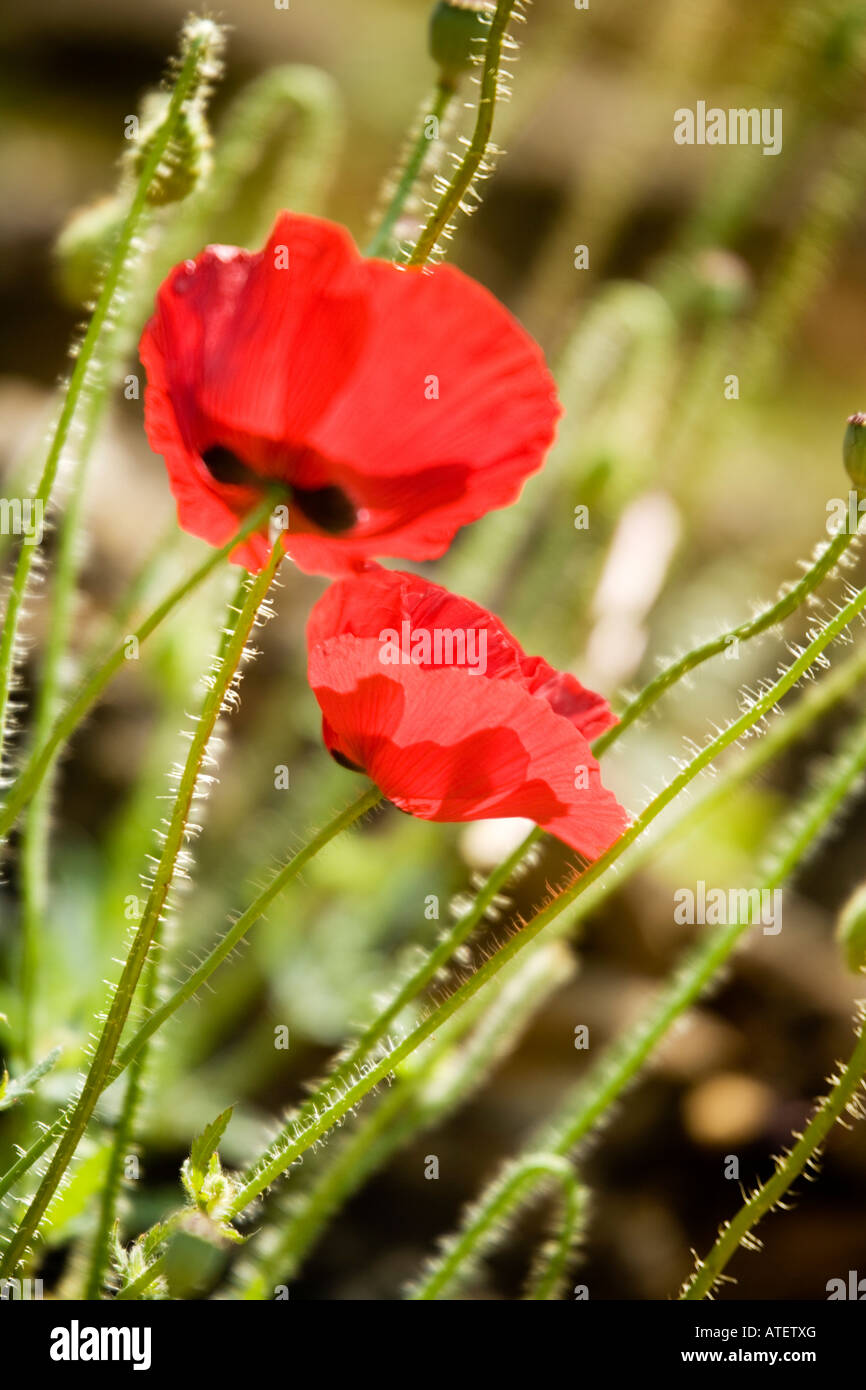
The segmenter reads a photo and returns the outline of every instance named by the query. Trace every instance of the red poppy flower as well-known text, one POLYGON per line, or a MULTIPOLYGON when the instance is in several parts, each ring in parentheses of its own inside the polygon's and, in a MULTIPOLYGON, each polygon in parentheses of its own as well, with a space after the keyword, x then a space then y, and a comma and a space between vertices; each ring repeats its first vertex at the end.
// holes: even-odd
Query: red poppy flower
MULTIPOLYGON (((539 347, 491 294, 450 265, 424 272, 361 256, 345 229, 326 221, 282 212, 263 252, 214 245, 174 269, 158 292, 155 313, 142 335, 140 352, 148 377, 145 417, 150 444, 165 459, 182 527, 216 545, 224 544, 262 494, 265 481, 286 484, 290 521, 285 548, 301 568, 313 573, 344 574, 378 554, 422 560, 442 554, 459 527, 516 498, 525 477, 541 466, 561 409, 539 347)), ((232 558, 252 569, 262 568, 270 548, 264 532, 238 547, 232 558)))
POLYGON ((592 860, 616 840, 627 824, 626 812, 603 784, 588 742, 616 722, 607 703, 568 674, 556 671, 539 657, 528 657, 498 619, 479 606, 419 577, 371 566, 365 572, 333 584, 315 606, 308 622, 309 680, 323 713, 323 741, 340 763, 365 771, 397 807, 427 820, 461 822, 490 817, 528 817, 592 860))

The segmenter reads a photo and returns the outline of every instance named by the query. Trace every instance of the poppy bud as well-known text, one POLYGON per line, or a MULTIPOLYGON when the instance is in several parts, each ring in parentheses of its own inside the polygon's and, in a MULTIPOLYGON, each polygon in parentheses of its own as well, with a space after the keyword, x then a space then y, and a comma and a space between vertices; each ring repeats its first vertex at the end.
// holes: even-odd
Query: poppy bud
POLYGON ((77 305, 87 301, 97 289, 103 267, 119 236, 127 209, 123 199, 111 196, 78 210, 64 226, 55 244, 55 253, 59 287, 67 303, 77 305))
POLYGON ((843 458, 845 467, 852 482, 859 492, 866 493, 866 413, 858 412, 849 417, 843 443, 843 458))
MULTIPOLYGON (((210 136, 204 121, 194 105, 180 115, 175 133, 166 147, 155 175, 148 188, 147 199, 151 205, 162 206, 185 199, 207 171, 209 160, 210 136)), ((136 177, 140 174, 159 132, 164 109, 161 101, 156 119, 149 120, 134 150, 132 164, 136 177)))
POLYGON ((429 49, 432 57, 440 69, 441 82, 453 87, 461 75, 470 68, 480 52, 489 22, 491 7, 485 0, 439 0, 431 16, 429 30, 429 49))
POLYGON ((836 936, 843 953, 848 969, 856 973, 866 970, 866 883, 856 890, 843 907, 839 917, 836 936))

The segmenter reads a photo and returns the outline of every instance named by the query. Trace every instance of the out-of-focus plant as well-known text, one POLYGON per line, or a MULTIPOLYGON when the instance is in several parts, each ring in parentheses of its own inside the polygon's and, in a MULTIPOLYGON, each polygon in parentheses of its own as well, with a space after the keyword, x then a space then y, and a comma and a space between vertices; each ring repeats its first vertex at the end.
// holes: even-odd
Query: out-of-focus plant
MULTIPOLYGON (((49 964, 52 790, 59 761, 135 645, 171 654, 182 606, 197 602, 237 545, 263 528, 283 494, 274 489, 239 524, 238 533, 154 602, 151 565, 134 580, 75 687, 68 674, 89 459, 131 343, 167 270, 211 239, 257 245, 279 205, 319 212, 336 174, 343 125, 332 81, 311 67, 277 67, 240 94, 212 143, 205 110, 222 61, 223 33, 211 20, 189 20, 168 87, 145 102, 124 162, 120 191, 70 221, 56 248, 67 294, 93 301, 31 502, 59 531, 49 595, 41 595, 42 547, 22 543, 10 573, 0 650, 1 836, 21 866, 18 968, 10 1032, 13 1066, 0 1085, 18 1149, 0 1176, 3 1276, 40 1265, 40 1238, 73 1246, 60 1296, 274 1298, 349 1198, 400 1148, 466 1103, 575 966, 563 942, 637 870, 851 697, 866 670, 863 643, 831 674, 825 668, 866 612, 866 590, 847 581, 858 558, 857 525, 841 524, 774 602, 681 652, 621 706, 619 722, 593 741, 596 757, 646 730, 649 711, 707 663, 784 630, 790 656, 741 692, 740 713, 713 727, 598 860, 557 870, 543 901, 519 917, 512 898, 550 847, 539 828, 511 842, 499 863, 467 889, 437 826, 386 818, 370 868, 362 823, 383 799, 369 784, 347 806, 342 772, 310 776, 289 854, 283 818, 262 814, 260 830, 227 836, 224 864, 196 891, 193 853, 209 788, 220 767, 252 635, 270 618, 279 588, 291 585, 279 532, 259 574, 242 572, 217 628, 183 759, 175 763, 156 856, 150 851, 152 781, 145 773, 115 832, 101 889, 96 889, 95 976, 67 999, 71 1058, 55 1047, 40 1059, 49 964), (240 1015, 257 979, 237 950, 254 931, 285 995, 311 994, 321 1043, 343 1042, 326 1074, 264 1140, 256 1116, 224 1103, 186 1123, 183 1068, 206 1054, 225 1017, 240 1015), (189 1151, 175 1198, 136 1226, 127 1220, 125 1176, 157 1076, 167 1118, 189 1151), (387 860, 414 892, 432 876, 459 892, 435 940, 392 928, 400 889, 376 883, 387 860), (130 894, 128 948, 90 1048, 83 1017, 117 947, 109 926, 131 854, 149 860, 143 901, 130 894), (19 727, 16 692, 29 604, 48 608, 32 710, 19 727), (211 992, 170 1065, 151 1047, 206 985, 211 992), (358 881, 369 883, 369 903, 343 906, 358 881), (366 1021, 347 1041, 344 1024, 363 1004, 366 1021), (696 803, 688 798, 718 764, 719 777, 696 803), (252 878, 260 888, 245 899, 236 886, 252 878), (351 937, 350 969, 339 957, 351 937)), ((624 518, 651 486, 688 494, 692 459, 708 467, 721 438, 720 369, 736 346, 754 390, 769 380, 856 206, 864 159, 862 123, 846 113, 836 84, 838 134, 799 223, 756 291, 737 245, 770 168, 761 160, 745 175, 730 162, 648 284, 602 286, 562 346, 557 377, 567 414, 548 464, 513 508, 483 519, 441 565, 450 583, 513 609, 541 645, 554 604, 568 632, 600 589, 624 518), (550 514, 575 515, 589 500, 601 523, 578 568, 564 527, 547 543, 550 514)), ((519 1152, 511 1156, 410 1286, 409 1297, 431 1300, 467 1285, 528 1203, 551 1197, 550 1229, 525 1285, 528 1300, 556 1299, 581 1252, 591 1204, 579 1162, 659 1044, 746 943, 755 917, 751 910, 709 933, 673 970, 644 1019, 612 1045, 519 1152)), ((462 215, 474 211, 500 152, 494 142, 525 0, 440 0, 431 17, 430 50, 438 75, 386 190, 367 252, 416 270, 444 258, 462 215)), ((865 1058, 862 1026, 853 1055, 790 1152, 724 1229, 682 1293, 688 1299, 711 1295, 740 1243, 755 1248, 754 1227, 814 1159, 843 1113, 860 1115, 865 1058)), ((866 765, 866 731, 859 711, 838 750, 775 834, 752 891, 775 890, 790 879, 860 786, 866 765)), ((242 746, 261 768, 273 765, 273 732, 302 743, 312 726, 283 731, 291 674, 242 746)), ((594 210, 600 262, 627 209, 629 180, 604 181, 600 166, 591 176, 607 193, 594 210)), ((763 62, 797 90, 805 9, 801 8, 763 62)), ((843 451, 857 519, 866 488, 863 415, 851 415, 843 451)), ((864 25, 860 13, 844 21, 844 45, 829 45, 843 88, 862 70, 864 25)), ((863 892, 842 911, 838 935, 849 966, 864 965, 863 892)), ((803 141, 831 99, 825 73, 797 114, 796 138, 803 141)), ((276 1065, 254 1035, 237 1067, 276 1065)), ((257 818, 256 799, 239 786, 236 827, 257 818)), ((817 26, 829 43, 845 17, 831 4, 817 26)), ((178 707, 169 700, 158 747, 170 747, 178 707)), ((656 58, 667 71, 674 51, 663 29, 656 58)), ((700 52, 700 25, 690 36, 690 63, 700 52)), ((667 551, 649 604, 666 583, 667 551)))

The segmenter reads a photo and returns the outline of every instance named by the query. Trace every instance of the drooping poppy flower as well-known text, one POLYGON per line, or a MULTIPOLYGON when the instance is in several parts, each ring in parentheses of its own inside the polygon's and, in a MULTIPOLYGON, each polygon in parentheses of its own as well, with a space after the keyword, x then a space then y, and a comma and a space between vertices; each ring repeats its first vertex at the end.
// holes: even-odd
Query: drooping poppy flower
POLYGON ((387 798, 403 810, 428 820, 462 822, 489 817, 528 817, 592 861, 616 840, 627 824, 626 811, 603 785, 589 742, 617 721, 603 698, 537 657, 528 657, 500 621, 478 605, 416 575, 372 567, 332 585, 314 607, 307 626, 309 681, 323 713, 323 738, 331 754, 343 764, 366 772, 387 798))
MULTIPOLYGON (((561 409, 539 347, 489 292, 453 267, 441 266, 428 273, 361 256, 345 229, 327 221, 282 212, 261 253, 214 245, 174 269, 158 292, 155 313, 143 333, 139 351, 148 376, 144 415, 151 447, 164 456, 182 527, 218 546, 229 540, 269 482, 285 485, 289 517, 285 548, 303 570, 344 575, 376 555, 422 560, 442 554, 459 527, 515 499, 525 478, 543 463, 561 409)), ((252 569, 262 568, 270 548, 264 532, 238 547, 232 558, 252 569)))

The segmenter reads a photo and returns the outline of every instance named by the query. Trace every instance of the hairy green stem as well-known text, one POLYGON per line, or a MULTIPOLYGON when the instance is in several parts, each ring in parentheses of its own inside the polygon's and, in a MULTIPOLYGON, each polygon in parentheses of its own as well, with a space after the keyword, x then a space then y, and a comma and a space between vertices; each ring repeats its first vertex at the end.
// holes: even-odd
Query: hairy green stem
POLYGON ((561 1211, 556 1214, 555 1228, 552 1237, 540 1250, 527 1284, 525 1299, 533 1301, 553 1301, 559 1299, 578 1245, 583 1235, 586 1217, 587 1197, 586 1190, 575 1177, 573 1184, 563 1184, 561 1211))
POLYGON ((269 562, 257 576, 244 576, 239 594, 246 593, 211 680, 191 740, 188 755, 180 777, 161 852, 145 907, 109 1008, 108 1013, 88 1074, 42 1181, 4 1255, 0 1273, 13 1273, 38 1230, 49 1204, 77 1148, 111 1072, 112 1064, 154 936, 164 915, 179 856, 189 832, 189 818, 210 741, 243 658, 245 645, 284 553, 281 538, 275 543, 269 562))
MULTIPOLYGON (((672 983, 662 994, 657 1005, 622 1047, 614 1047, 609 1055, 603 1057, 589 1079, 563 1108, 563 1121, 553 1126, 559 1137, 550 1143, 553 1151, 568 1153, 588 1134, 640 1070, 650 1053, 679 1017, 702 993, 748 931, 752 921, 747 913, 746 919, 730 923, 711 934, 708 940, 689 956, 672 983)), ((817 792, 807 797, 805 806, 797 806, 790 832, 772 858, 760 887, 771 891, 786 881, 866 770, 866 721, 861 720, 852 739, 847 739, 826 780, 822 780, 817 792)))
POLYGON ((434 141, 438 136, 430 137, 427 132, 427 123, 432 117, 438 125, 444 118, 455 95, 455 85, 443 78, 437 84, 429 111, 422 112, 418 132, 387 208, 375 233, 365 250, 367 256, 379 256, 387 253, 391 245, 393 232, 424 164, 431 146, 431 137, 434 141))
POLYGON ((488 151, 499 88, 503 48, 508 25, 520 0, 499 0, 492 16, 484 50, 484 64, 475 126, 471 140, 464 156, 423 228, 407 262, 410 266, 424 265, 435 250, 440 236, 448 227, 449 221, 470 189, 488 151))
MULTIPOLYGON (((543 832, 536 827, 490 875, 466 912, 462 914, 433 950, 425 957, 337 1064, 324 1083, 327 1089, 341 1086, 370 1054, 405 1007, 422 991, 473 932, 495 899, 535 845, 543 839, 543 832)), ((782 621, 814 590, 838 562, 854 537, 846 534, 838 536, 822 550, 808 571, 778 601, 751 620, 692 650, 663 671, 627 706, 618 723, 594 742, 592 751, 597 755, 608 749, 633 722, 644 714, 674 683, 703 662, 728 649, 733 640, 746 641, 782 621)), ((315 1114, 322 1095, 317 1091, 299 1108, 294 1117, 296 1123, 302 1125, 315 1114)))
MULTIPOLYGON (((123 292, 130 265, 137 255, 137 244, 146 215, 150 188, 182 115, 184 106, 201 80, 201 67, 209 46, 207 34, 199 33, 188 42, 166 114, 154 135, 115 248, 90 322, 79 349, 33 501, 43 512, 52 495, 60 462, 82 401, 90 391, 97 366, 97 355, 105 336, 117 332, 118 301, 123 292)), ((37 547, 23 543, 12 580, 0 640, 0 765, 3 759, 7 734, 8 708, 19 624, 37 547)))
MULTIPOLYGON (((291 1278, 327 1219, 380 1161, 369 1154, 388 1156, 402 1139, 400 1125, 412 1122, 401 1118, 410 1100, 399 1083, 361 1124, 349 1144, 344 1144, 309 1192, 298 1198, 277 1254, 263 1258, 261 1265, 241 1287, 245 1298, 271 1297, 266 1291, 281 1277, 291 1278)), ((578 907, 581 920, 597 909, 610 893, 619 890, 626 881, 686 824, 691 829, 734 791, 815 724, 816 720, 851 692, 866 674, 866 647, 840 669, 811 689, 782 720, 777 720, 749 752, 718 778, 696 806, 691 807, 654 839, 635 846, 623 862, 616 880, 609 877, 581 898, 578 907)))
POLYGON ((833 1082, 831 1091, 821 1101, 802 1135, 796 1136, 797 1142, 783 1157, 777 1159, 774 1175, 756 1189, 732 1219, 723 1226, 715 1243, 705 1258, 698 1261, 696 1271, 679 1296, 684 1300, 697 1300, 711 1296, 729 1261, 742 1244, 746 1249, 751 1232, 758 1223, 784 1196, 798 1177, 815 1161, 831 1130, 846 1112, 859 1119, 866 1115, 860 1093, 866 1078, 866 1027, 861 1006, 856 1046, 844 1070, 833 1082))
MULTIPOLYGON (((110 1261, 112 1239, 123 1180, 124 1164, 133 1140, 136 1117, 142 1096, 144 1075, 148 1053, 144 1048, 137 1056, 129 1069, 122 1104, 115 1126, 108 1166, 100 1197, 96 1227, 92 1241, 83 1298, 87 1300, 97 1300, 101 1297, 110 1261)), ((157 987, 158 961, 154 954, 148 963, 142 997, 142 1005, 147 1011, 152 1007, 157 987)))
POLYGON ((835 536, 827 543, 822 543, 812 563, 796 583, 784 591, 778 600, 751 619, 694 648, 662 670, 626 707, 619 718, 619 723, 596 740, 593 746, 594 755, 599 756, 634 722, 638 719, 673 685, 705 661, 730 649, 733 644, 747 641, 779 624, 799 607, 836 566, 857 536, 844 530, 835 536))

